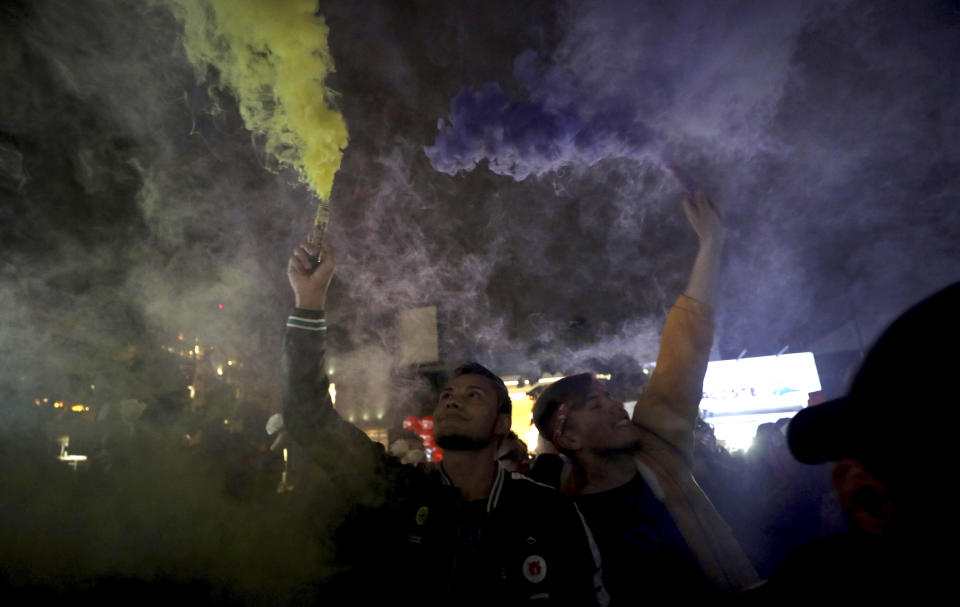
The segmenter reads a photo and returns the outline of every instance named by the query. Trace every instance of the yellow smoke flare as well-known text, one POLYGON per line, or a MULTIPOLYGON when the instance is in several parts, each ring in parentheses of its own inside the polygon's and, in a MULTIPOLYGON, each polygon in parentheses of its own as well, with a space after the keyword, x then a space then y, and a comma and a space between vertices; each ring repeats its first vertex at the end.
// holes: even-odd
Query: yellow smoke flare
POLYGON ((324 78, 335 69, 327 45, 328 29, 322 16, 318 15, 316 0, 168 0, 174 14, 184 24, 184 49, 200 80, 205 80, 209 65, 219 71, 219 85, 227 87, 237 98, 240 113, 248 129, 264 141, 265 151, 283 166, 291 167, 320 200, 317 218, 318 231, 322 234, 329 210, 329 198, 335 174, 341 164, 342 152, 349 140, 343 116, 329 104, 333 94, 324 84, 324 78))

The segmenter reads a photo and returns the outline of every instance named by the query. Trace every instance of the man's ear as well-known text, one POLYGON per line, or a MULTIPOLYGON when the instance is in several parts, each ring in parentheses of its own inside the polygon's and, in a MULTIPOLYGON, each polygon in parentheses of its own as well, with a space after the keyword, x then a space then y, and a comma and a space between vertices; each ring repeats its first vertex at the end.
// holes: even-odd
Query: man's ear
POLYGON ((840 502, 851 520, 862 530, 871 535, 884 535, 889 530, 895 511, 895 504, 887 486, 873 475, 859 460, 847 458, 836 462, 832 475, 832 481, 840 502))
POLYGON ((578 451, 581 447, 581 441, 576 432, 567 427, 559 437, 557 437, 557 442, 556 444, 557 448, 563 451, 578 451))

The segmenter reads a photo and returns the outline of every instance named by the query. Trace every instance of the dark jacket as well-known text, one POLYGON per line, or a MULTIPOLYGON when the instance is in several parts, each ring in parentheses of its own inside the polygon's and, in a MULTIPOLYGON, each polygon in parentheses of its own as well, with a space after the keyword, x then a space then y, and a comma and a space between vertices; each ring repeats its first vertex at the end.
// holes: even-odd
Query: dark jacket
POLYGON ((353 506, 338 535, 338 559, 345 572, 331 583, 331 592, 356 590, 356 596, 369 596, 371 592, 403 602, 454 604, 515 604, 537 599, 539 604, 584 606, 606 603, 596 547, 574 503, 550 488, 498 467, 490 495, 483 503, 463 503, 458 490, 441 470, 429 472, 399 462, 357 428, 342 419, 331 404, 324 360, 325 324, 321 313, 297 309, 288 321, 284 344, 284 421, 290 433, 332 477, 353 506))

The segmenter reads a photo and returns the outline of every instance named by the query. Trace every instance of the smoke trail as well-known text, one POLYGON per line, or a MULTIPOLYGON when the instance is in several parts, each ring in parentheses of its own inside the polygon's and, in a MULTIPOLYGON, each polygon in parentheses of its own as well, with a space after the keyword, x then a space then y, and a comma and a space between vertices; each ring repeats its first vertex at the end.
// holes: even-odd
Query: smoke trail
POLYGON ((96 595, 100 581, 120 592, 125 582, 140 581, 140 592, 161 591, 166 582, 187 592, 195 579, 200 594, 238 594, 238 603, 288 602, 333 567, 326 539, 327 508, 337 507, 332 489, 321 503, 308 503, 307 491, 291 500, 254 503, 243 494, 245 482, 265 478, 265 497, 274 497, 273 473, 252 460, 249 441, 238 447, 239 436, 263 438, 263 424, 249 414, 245 433, 230 434, 224 421, 241 398, 263 412, 279 405, 271 391, 279 349, 277 322, 287 304, 270 297, 286 287, 282 273, 285 244, 309 216, 305 193, 260 168, 232 99, 211 89, 212 99, 199 90, 178 39, 180 27, 166 7, 140 0, 84 0, 67 4, 42 1, 3 5, 0 41, 0 299, 0 519, 0 587, 73 592, 88 588, 96 595), (57 459, 56 437, 69 434, 71 454, 86 454, 96 476, 71 470, 57 459), (109 414, 129 400, 147 405, 138 423, 113 427, 109 414), (191 372, 172 348, 191 349, 198 337, 205 359, 191 372), (33 403, 37 397, 90 405, 89 415, 33 403), (192 411, 188 376, 207 380, 207 393, 194 384, 202 411, 192 411), (205 440, 185 445, 187 432, 196 439, 201 429, 205 440), (202 111, 220 99, 220 114, 202 111))
POLYGON ((541 70, 536 67, 537 57, 531 50, 517 58, 515 75, 531 93, 530 101, 512 102, 498 84, 487 84, 479 90, 463 89, 453 101, 449 119, 441 124, 441 131, 434 144, 425 150, 435 169, 453 175, 463 170, 470 171, 482 160, 488 160, 490 171, 522 180, 532 175, 538 176, 574 163, 591 165, 605 158, 638 158, 653 141, 653 134, 623 99, 609 98, 598 100, 596 106, 589 108, 577 103, 576 85, 568 81, 573 76, 556 67, 541 70))
POLYGON ((293 168, 305 184, 323 201, 329 200, 333 180, 348 140, 346 125, 340 113, 332 107, 333 92, 324 86, 324 79, 335 69, 327 45, 328 29, 322 17, 316 14, 316 3, 311 0, 258 0, 249 2, 172 0, 172 9, 184 25, 184 47, 200 81, 211 79, 210 67, 218 73, 214 85, 224 87, 235 93, 244 122, 257 138, 262 138, 266 153, 281 166, 293 168))
POLYGON ((590 166, 610 158, 639 159, 649 154, 660 159, 666 147, 680 139, 725 137, 735 133, 755 143, 778 100, 791 52, 807 11, 802 2, 740 2, 733 6, 701 1, 676 7, 660 2, 586 2, 575 5, 566 16, 569 26, 563 41, 549 57, 530 50, 519 55, 514 64, 514 78, 526 92, 526 99, 510 99, 497 84, 462 89, 452 102, 449 118, 441 121, 436 143, 424 149, 435 169, 450 174, 473 170, 481 160, 488 160, 490 170, 520 180, 575 164, 590 166))
MULTIPOLYGON (((613 161, 663 172, 663 163, 677 163, 708 187, 726 211, 731 229, 729 267, 722 287, 722 328, 730 331, 732 356, 747 346, 778 349, 790 340, 784 332, 810 333, 826 329, 788 327, 785 318, 811 318, 815 324, 852 313, 891 314, 920 294, 946 284, 957 269, 954 252, 957 227, 950 221, 933 228, 923 217, 955 217, 956 182, 948 177, 955 170, 958 105, 956 95, 957 11, 950 3, 920 2, 908 8, 897 2, 834 1, 641 2, 587 0, 565 4, 559 15, 563 28, 553 49, 517 53, 512 72, 494 84, 460 89, 425 154, 435 170, 452 175, 482 167, 524 182, 553 181, 560 191, 569 187, 571 173, 603 181, 613 161), (939 263, 918 267, 916 259, 935 258, 939 263), (597 120, 605 111, 615 119, 597 120)), ((618 197, 612 203, 626 211, 644 208, 656 222, 665 218, 649 188, 637 188, 632 197, 618 197)), ((670 242, 653 255, 670 255, 670 242)), ((602 214, 609 202, 594 206, 602 214)))

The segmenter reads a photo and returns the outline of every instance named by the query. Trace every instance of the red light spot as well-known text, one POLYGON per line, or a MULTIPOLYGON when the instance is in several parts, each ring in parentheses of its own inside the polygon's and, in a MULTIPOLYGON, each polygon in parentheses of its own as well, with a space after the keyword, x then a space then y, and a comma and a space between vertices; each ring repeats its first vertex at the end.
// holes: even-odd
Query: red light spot
POLYGON ((221 309, 223 309, 223 304, 218 304, 218 308, 221 309))

